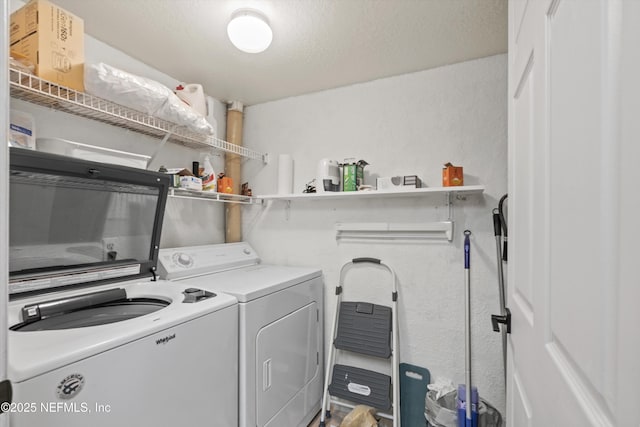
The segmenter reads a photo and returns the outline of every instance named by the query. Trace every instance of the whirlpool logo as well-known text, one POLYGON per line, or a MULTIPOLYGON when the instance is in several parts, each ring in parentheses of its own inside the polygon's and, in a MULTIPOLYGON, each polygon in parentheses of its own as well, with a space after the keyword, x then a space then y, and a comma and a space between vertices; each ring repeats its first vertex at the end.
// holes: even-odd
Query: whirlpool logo
POLYGON ((157 339, 156 342, 157 345, 166 344, 170 341, 176 338, 176 334, 174 332, 174 334, 161 338, 157 339))
POLYGON ((68 376, 61 381, 57 387, 56 393, 59 398, 64 399, 70 399, 77 395, 81 390, 84 385, 85 380, 82 374, 75 373, 68 376))

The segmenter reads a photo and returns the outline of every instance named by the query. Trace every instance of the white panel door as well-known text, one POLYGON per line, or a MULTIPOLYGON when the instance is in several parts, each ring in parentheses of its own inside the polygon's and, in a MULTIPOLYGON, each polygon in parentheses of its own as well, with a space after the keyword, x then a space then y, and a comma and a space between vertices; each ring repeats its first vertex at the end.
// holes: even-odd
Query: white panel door
MULTIPOLYGON (((0 291, 0 381, 6 380, 7 354, 7 307, 8 289, 6 285, 8 281, 8 213, 9 187, 8 154, 7 146, 3 142, 0 146, 0 283, 3 284, 0 291)), ((8 58, 8 52, 5 48, 0 50, 0 107, 0 130, 8 129, 9 113, 8 58)), ((8 23, 9 17, 7 0, 2 0, 0 14, 3 30, 0 34, 0 46, 8 47, 8 23)), ((9 425, 8 415, 4 414, 0 416, 0 427, 5 427, 9 425)))
POLYGON ((638 77, 640 72, 640 2, 633 0, 511 0, 509 7, 509 221, 510 237, 508 305, 512 314, 512 333, 509 340, 507 407, 508 426, 640 426, 633 386, 640 384, 640 316, 636 307, 640 299, 640 284, 631 267, 640 252, 632 245, 640 235, 636 226, 640 214, 640 199, 637 184, 640 180, 640 114, 638 77))

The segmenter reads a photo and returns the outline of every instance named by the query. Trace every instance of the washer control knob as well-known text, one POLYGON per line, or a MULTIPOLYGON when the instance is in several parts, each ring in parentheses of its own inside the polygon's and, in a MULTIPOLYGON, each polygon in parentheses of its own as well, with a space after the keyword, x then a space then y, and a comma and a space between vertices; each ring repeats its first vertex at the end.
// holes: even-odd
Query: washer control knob
POLYGON ((216 294, 202 289, 194 288, 188 288, 183 291, 184 297, 183 303, 195 303, 211 298, 216 297, 216 294))
POLYGON ((204 290, 196 288, 188 288, 183 292, 187 295, 191 296, 195 298, 201 298, 205 296, 206 296, 206 294, 204 290))
POLYGON ((248 248, 244 248, 243 251, 244 254, 249 255, 251 254, 251 252, 248 248))
POLYGON ((179 266, 184 267, 188 267, 192 265, 193 264, 193 260, 188 254, 184 253, 178 253, 174 255, 174 260, 179 266))

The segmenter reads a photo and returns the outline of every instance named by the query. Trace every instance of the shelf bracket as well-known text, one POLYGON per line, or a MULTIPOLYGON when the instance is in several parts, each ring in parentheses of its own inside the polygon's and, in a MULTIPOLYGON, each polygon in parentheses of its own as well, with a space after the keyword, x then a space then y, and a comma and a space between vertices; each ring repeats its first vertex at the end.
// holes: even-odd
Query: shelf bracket
POLYGON ((448 221, 453 221, 453 209, 454 211, 453 204, 453 192, 447 192, 445 198, 446 196, 446 202, 448 210, 448 221))
POLYGON ((288 221, 290 220, 291 212, 291 200, 287 200, 286 202, 285 211, 285 215, 286 221, 288 221))
POLYGON ((147 170, 152 162, 153 162, 160 152, 172 134, 171 130, 165 134, 165 135, 159 144, 157 148, 150 158, 147 163, 147 170))

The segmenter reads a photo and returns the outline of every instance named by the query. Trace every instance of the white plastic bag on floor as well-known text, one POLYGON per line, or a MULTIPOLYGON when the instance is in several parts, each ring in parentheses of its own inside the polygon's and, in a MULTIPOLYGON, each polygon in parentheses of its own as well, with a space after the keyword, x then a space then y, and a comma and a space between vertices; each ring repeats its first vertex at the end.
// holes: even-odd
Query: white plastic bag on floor
POLYGON ((194 132, 209 135, 214 133, 213 128, 203 116, 180 100, 169 88, 153 80, 135 75, 103 63, 85 65, 85 89, 88 93, 160 119, 166 120, 185 127, 194 132))
MULTIPOLYGON (((458 427, 457 416, 457 390, 451 391, 438 398, 436 390, 429 390, 425 400, 425 416, 431 427, 458 427)), ((478 409, 478 423, 479 427, 502 427, 503 424, 502 417, 498 410, 481 397, 478 409)))
POLYGON ((339 427, 377 427, 378 425, 377 421, 374 416, 375 412, 374 408, 364 405, 357 405, 343 420, 339 427))
POLYGON ((425 404, 425 416, 432 427, 458 427, 456 403, 457 392, 456 389, 438 397, 437 390, 431 390, 427 392, 425 404))
POLYGON ((441 377, 437 377, 433 383, 427 385, 428 390, 436 392, 435 399, 436 400, 448 393, 457 390, 452 381, 449 379, 441 377))

